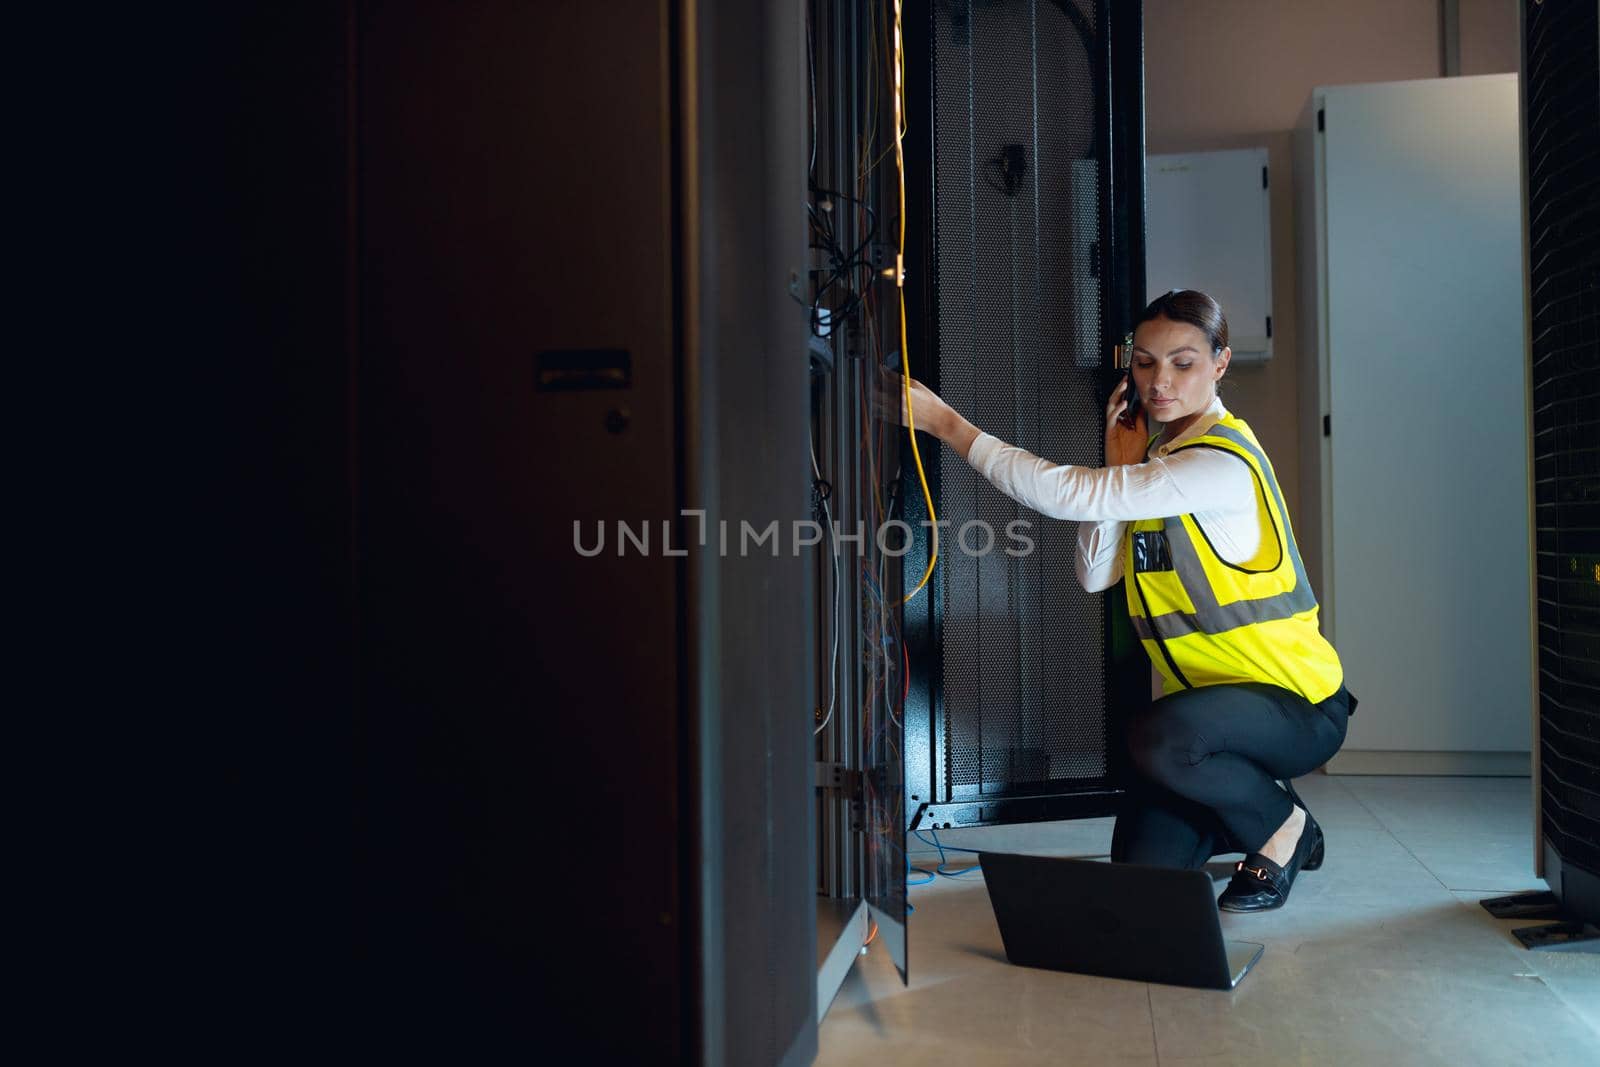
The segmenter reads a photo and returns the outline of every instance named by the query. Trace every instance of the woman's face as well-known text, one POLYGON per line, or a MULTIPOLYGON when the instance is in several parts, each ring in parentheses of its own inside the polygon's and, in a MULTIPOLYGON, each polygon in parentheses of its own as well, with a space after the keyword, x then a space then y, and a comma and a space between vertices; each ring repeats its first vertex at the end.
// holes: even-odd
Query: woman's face
POLYGON ((1231 349, 1225 349, 1215 358, 1204 334, 1195 326, 1159 317, 1137 326, 1131 366, 1134 383, 1151 419, 1171 426, 1176 423, 1180 429, 1208 408, 1215 393, 1215 384, 1223 375, 1231 358, 1231 349))

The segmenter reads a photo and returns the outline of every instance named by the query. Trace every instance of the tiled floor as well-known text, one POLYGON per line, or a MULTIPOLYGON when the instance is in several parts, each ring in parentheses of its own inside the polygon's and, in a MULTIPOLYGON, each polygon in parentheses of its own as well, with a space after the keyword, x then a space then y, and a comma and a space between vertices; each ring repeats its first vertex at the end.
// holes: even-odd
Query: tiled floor
MULTIPOLYGON (((860 957, 821 1026, 819 1064, 1001 1065, 1207 1061, 1216 1064, 1600 1064, 1600 956, 1525 951, 1509 931, 1529 920, 1496 921, 1476 903, 1480 898, 1546 886, 1532 874, 1531 790, 1528 779, 1316 776, 1295 783, 1328 835, 1327 863, 1301 877, 1286 908, 1261 915, 1221 914, 1224 937, 1265 943, 1264 957, 1234 992, 1216 992, 1020 968, 1007 964, 980 873, 911 889, 910 988, 904 988, 886 953, 876 947, 860 957)), ((1057 855, 1102 856, 1109 850, 1110 819, 942 832, 945 844, 1057 855)))

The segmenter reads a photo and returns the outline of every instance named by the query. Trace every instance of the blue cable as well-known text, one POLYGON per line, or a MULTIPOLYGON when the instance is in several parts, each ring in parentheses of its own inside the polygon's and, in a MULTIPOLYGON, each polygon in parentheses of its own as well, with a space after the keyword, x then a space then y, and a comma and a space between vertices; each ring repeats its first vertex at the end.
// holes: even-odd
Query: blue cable
MULTIPOLYGON (((907 887, 927 884, 935 881, 935 873, 924 868, 913 866, 907 854, 906 862, 907 887), (923 874, 925 877, 914 881, 909 878, 912 873, 923 874)), ((912 909, 908 899, 906 907, 909 913, 912 909)))
POLYGON ((982 850, 962 848, 955 846, 945 846, 939 841, 936 830, 931 830, 934 839, 930 842, 922 836, 922 831, 913 831, 916 837, 925 844, 931 843, 938 851, 940 856, 940 861, 935 870, 937 874, 953 878, 981 871, 981 866, 975 866, 957 871, 945 870, 948 860, 946 852, 962 852, 976 854, 982 850))
MULTIPOLYGON (((981 850, 944 845, 939 841, 936 830, 929 831, 932 835, 931 841, 920 830, 912 831, 919 841, 932 846, 941 859, 932 872, 924 868, 912 866, 909 856, 913 853, 907 853, 907 886, 925 885, 934 881, 937 874, 950 878, 955 878, 981 871, 981 866, 977 865, 959 870, 947 870, 948 858, 947 853, 955 852, 978 854, 981 850), (923 874, 923 878, 912 882, 909 877, 912 873, 923 874)), ((912 909, 908 900, 907 906, 908 912, 912 909)))
MULTIPOLYGON (((905 885, 909 887, 927 884, 935 881, 935 874, 923 868, 913 867, 908 857, 906 863, 907 879, 905 885), (914 872, 926 876, 921 879, 913 881, 910 876, 914 872)), ((905 905, 907 915, 915 910, 907 898, 905 905)))
POLYGON ((950 852, 963 852, 976 854, 981 852, 981 850, 952 846, 945 846, 937 839, 937 829, 932 829, 928 832, 934 836, 932 842, 922 836, 923 831, 913 831, 914 835, 925 844, 932 845, 939 853, 950 852))

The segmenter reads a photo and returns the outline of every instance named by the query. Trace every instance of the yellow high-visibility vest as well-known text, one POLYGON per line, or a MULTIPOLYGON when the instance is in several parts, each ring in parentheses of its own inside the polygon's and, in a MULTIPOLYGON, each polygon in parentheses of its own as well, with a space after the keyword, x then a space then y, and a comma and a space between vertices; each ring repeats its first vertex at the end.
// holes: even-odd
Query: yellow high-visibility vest
POLYGON ((1193 514, 1130 522, 1122 547, 1124 581, 1132 624, 1163 681, 1163 694, 1219 684, 1261 682, 1298 692, 1317 704, 1339 690, 1344 677, 1337 653, 1319 630, 1317 602, 1309 584, 1272 466, 1247 423, 1228 414, 1205 434, 1186 441, 1172 452, 1198 447, 1221 449, 1241 458, 1254 474, 1261 542, 1254 558, 1237 564, 1222 560, 1193 514))

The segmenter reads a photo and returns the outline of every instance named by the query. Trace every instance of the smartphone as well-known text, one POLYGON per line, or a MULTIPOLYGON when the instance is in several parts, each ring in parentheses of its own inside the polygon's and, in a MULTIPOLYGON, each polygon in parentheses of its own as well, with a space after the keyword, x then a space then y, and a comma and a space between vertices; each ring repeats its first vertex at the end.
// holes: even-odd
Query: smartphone
POLYGON ((1118 418, 1118 422, 1127 429, 1136 428, 1140 405, 1140 398, 1131 373, 1133 339, 1130 333, 1121 345, 1116 346, 1115 361, 1117 366, 1124 369, 1127 383, 1127 388, 1124 395, 1127 400, 1127 407, 1118 418))
POLYGON ((1125 395, 1128 402, 1126 409, 1118 417, 1119 423, 1126 428, 1131 429, 1136 427, 1141 404, 1137 388, 1132 378, 1131 369, 1127 372, 1126 378, 1128 385, 1125 395))

